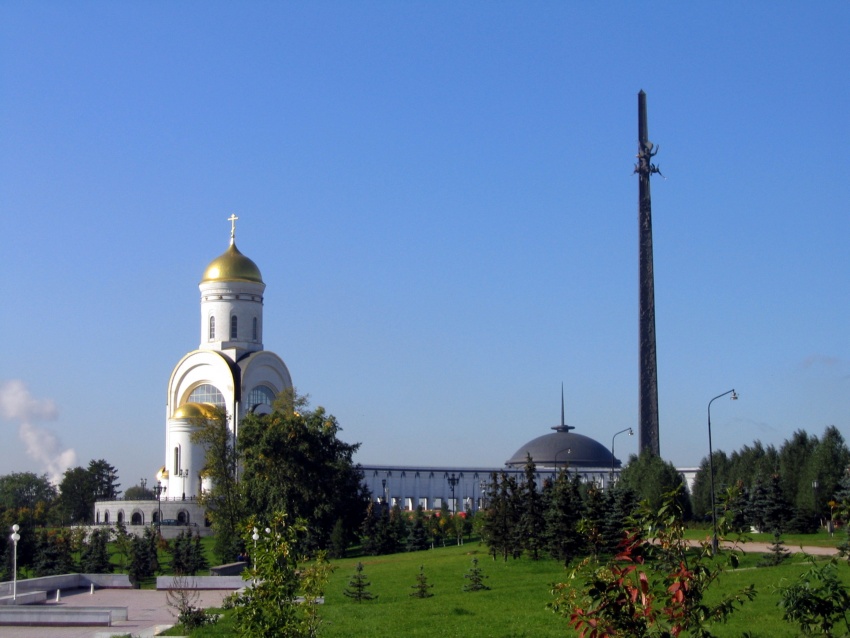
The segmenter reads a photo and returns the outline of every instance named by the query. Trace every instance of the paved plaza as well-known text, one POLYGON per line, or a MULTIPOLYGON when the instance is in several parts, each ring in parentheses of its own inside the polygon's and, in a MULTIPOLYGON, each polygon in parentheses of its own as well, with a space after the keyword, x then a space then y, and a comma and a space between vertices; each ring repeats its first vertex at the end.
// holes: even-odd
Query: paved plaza
MULTIPOLYGON (((154 636, 157 632, 175 624, 174 610, 167 606, 166 591, 122 589, 100 589, 91 594, 87 588, 62 592, 59 604, 51 600, 45 605, 52 606, 81 607, 90 606, 105 606, 128 607, 128 620, 115 622, 111 627, 38 627, 0 626, 0 638, 107 638, 111 636, 129 634, 143 638, 154 636)), ((197 604, 204 608, 220 606, 222 599, 233 591, 227 590, 204 590, 198 592, 200 596, 197 604)))

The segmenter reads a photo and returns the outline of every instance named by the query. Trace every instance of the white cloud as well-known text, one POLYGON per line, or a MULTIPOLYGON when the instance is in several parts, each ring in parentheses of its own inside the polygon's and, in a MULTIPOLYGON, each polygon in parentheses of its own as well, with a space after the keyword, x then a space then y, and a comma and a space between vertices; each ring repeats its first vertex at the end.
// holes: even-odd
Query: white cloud
POLYGON ((50 480, 56 483, 60 481, 65 470, 75 464, 77 459, 76 452, 71 448, 63 448, 61 441, 52 431, 34 424, 38 420, 55 420, 58 416, 58 411, 54 402, 49 399, 37 399, 32 396, 24 383, 19 380, 10 380, 0 383, 0 415, 3 419, 19 423, 19 437, 25 445, 27 454, 41 465, 42 470, 47 473, 50 480))

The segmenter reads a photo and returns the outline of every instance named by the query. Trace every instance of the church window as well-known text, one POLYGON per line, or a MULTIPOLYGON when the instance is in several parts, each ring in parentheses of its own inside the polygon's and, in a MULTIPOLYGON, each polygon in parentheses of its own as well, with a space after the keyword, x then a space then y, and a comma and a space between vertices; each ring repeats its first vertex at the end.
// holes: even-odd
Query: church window
POLYGON ((256 317, 254 317, 253 320, 253 341, 257 342, 258 338, 258 321, 256 317))
POLYGON ((180 449, 178 445, 174 449, 174 469, 173 471, 176 476, 180 472, 180 449))
POLYGON ((188 403, 209 403, 223 409, 226 407, 224 396, 215 386, 208 384, 203 384, 193 389, 187 400, 188 403))
POLYGON ((210 316, 209 321, 209 340, 212 341, 215 339, 215 318, 214 316, 210 316))
POLYGON ((234 314, 231 318, 230 329, 230 340, 237 340, 237 318, 234 314))
POLYGON ((253 388, 248 396, 248 405, 250 410, 254 410, 259 405, 264 404, 272 407, 275 397, 273 391, 267 387, 261 385, 253 388))

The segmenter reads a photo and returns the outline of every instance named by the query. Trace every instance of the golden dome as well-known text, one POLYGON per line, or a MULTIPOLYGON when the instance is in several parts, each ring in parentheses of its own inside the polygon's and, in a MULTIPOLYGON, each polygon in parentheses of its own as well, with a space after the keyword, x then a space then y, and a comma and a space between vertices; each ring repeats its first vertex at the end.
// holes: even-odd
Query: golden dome
POLYGON ((205 270, 201 283, 217 281, 242 281, 263 283, 260 270, 252 260, 242 254, 236 247, 235 243, 231 243, 227 251, 212 261, 205 270))
POLYGON ((216 406, 209 403, 187 403, 178 407, 174 412, 171 419, 182 419, 215 418, 218 413, 216 406))

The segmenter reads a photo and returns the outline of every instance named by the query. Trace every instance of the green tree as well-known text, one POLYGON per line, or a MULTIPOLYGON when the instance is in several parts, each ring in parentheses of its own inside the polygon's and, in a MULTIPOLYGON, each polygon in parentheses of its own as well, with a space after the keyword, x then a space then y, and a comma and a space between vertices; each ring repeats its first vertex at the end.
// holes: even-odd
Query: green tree
POLYGON ((809 460, 818 442, 816 437, 811 436, 803 430, 796 430, 790 439, 785 441, 779 451, 779 474, 781 478, 782 490, 786 500, 798 508, 812 509, 811 486, 811 480, 805 470, 809 465, 809 460))
POLYGON ((538 560, 545 543, 545 526, 543 500, 541 493, 537 488, 536 477, 536 466, 531 456, 528 453, 524 471, 524 481, 520 489, 518 505, 520 510, 518 521, 518 530, 520 542, 523 548, 533 560, 538 560))
MULTIPOLYGON (((710 462, 708 458, 703 458, 694 479, 692 498, 693 514, 696 519, 706 521, 711 519, 711 481, 710 462)), ((716 491, 728 481, 730 461, 724 451, 714 451, 712 457, 715 470, 715 487, 716 491)))
POLYGON ((119 566, 122 571, 126 569, 127 561, 131 555, 132 549, 133 535, 127 532, 125 524, 121 521, 116 523, 113 533, 115 537, 114 542, 115 553, 119 558, 119 566))
POLYGON ((830 510, 827 504, 838 489, 845 472, 850 462, 850 453, 840 432, 833 426, 828 426, 812 451, 803 479, 810 489, 803 488, 800 493, 804 498, 798 496, 799 506, 806 506, 821 518, 830 510), (812 488, 813 481, 817 481, 817 489, 812 488))
POLYGON ((547 501, 548 505, 544 516, 546 525, 545 531, 546 547, 553 558, 562 562, 566 566, 577 556, 585 545, 585 539, 579 530, 579 523, 582 517, 583 505, 579 488, 579 479, 575 476, 571 476, 566 470, 561 469, 551 487, 547 501))
POLYGON ((390 510, 389 515, 388 534, 387 553, 395 553, 401 551, 405 548, 408 534, 408 528, 407 519, 401 510, 397 502, 390 510))
POLYGON ((478 559, 473 557, 471 569, 464 575, 464 578, 469 580, 469 582, 463 586, 463 592, 488 590, 491 588, 484 584, 483 580, 489 577, 484 575, 482 570, 478 565, 478 559))
POLYGON ((363 573, 363 564, 358 562, 355 569, 355 573, 352 577, 348 584, 348 588, 343 591, 344 595, 353 599, 359 603, 370 600, 375 600, 378 596, 371 593, 368 588, 372 585, 363 573))
POLYGON ((124 491, 124 500, 153 500, 155 497, 153 491, 140 485, 134 485, 124 491))
POLYGON ((205 473, 212 483, 212 487, 201 494, 200 501, 205 507, 215 532, 214 553, 220 562, 228 563, 233 561, 242 548, 242 541, 240 537, 240 523, 245 515, 245 505, 241 485, 237 479, 236 470, 238 462, 233 433, 229 430, 227 414, 222 410, 217 410, 212 417, 195 419, 191 436, 192 442, 203 445, 205 452, 205 473))
POLYGON ((848 609, 850 609, 850 593, 837 574, 837 566, 834 559, 827 563, 819 565, 813 559, 811 569, 801 575, 797 581, 779 589, 784 620, 798 624, 804 635, 847 636, 850 632, 850 621, 848 621, 848 609), (840 622, 845 628, 840 634, 836 633, 840 622))
POLYGON ((66 574, 76 571, 72 558, 69 540, 66 533, 61 530, 39 530, 36 535, 36 545, 33 566, 33 573, 37 577, 66 574))
POLYGON ((691 516, 691 506, 687 491, 687 487, 681 475, 672 463, 663 461, 660 457, 650 454, 641 454, 640 456, 632 455, 628 464, 621 473, 619 485, 632 490, 641 501, 647 500, 652 508, 660 508, 666 493, 675 493, 678 500, 677 504, 687 521, 691 516))
POLYGON ((518 532, 517 495, 518 490, 516 480, 502 471, 499 475, 493 472, 488 490, 489 497, 482 527, 482 536, 494 559, 500 554, 506 562, 509 555, 515 555, 522 550, 518 544, 520 540, 518 532))
POLYGON ((335 418, 325 412, 324 407, 308 410, 305 399, 292 392, 282 393, 276 402, 274 412, 267 415, 248 415, 241 424, 239 445, 243 464, 242 484, 245 495, 253 510, 262 516, 274 512, 286 512, 290 520, 303 519, 307 526, 308 542, 311 547, 324 548, 329 546, 330 536, 336 521, 341 519, 349 536, 353 537, 361 521, 369 501, 368 493, 362 483, 362 469, 352 461, 359 444, 347 444, 337 437, 341 429, 335 418))
POLYGON ((406 547, 407 551, 419 551, 429 549, 429 543, 424 511, 420 504, 415 511, 413 521, 408 536, 406 547))
POLYGON ((112 573, 114 568, 109 558, 108 545, 110 537, 110 531, 107 529, 95 529, 89 535, 82 549, 80 563, 80 567, 83 573, 96 574, 112 573))
POLYGON ((64 514, 63 518, 68 522, 75 524, 92 522, 94 505, 96 498, 94 478, 89 471, 81 467, 66 469, 59 487, 60 494, 59 501, 64 514))
POLYGON ((306 536, 306 528, 302 522, 288 524, 286 514, 278 513, 271 518, 268 526, 261 525, 255 517, 250 520, 243 538, 246 544, 253 543, 253 528, 263 530, 253 556, 254 566, 244 572, 243 578, 250 581, 243 594, 238 597, 234 611, 238 636, 257 638, 299 637, 315 636, 321 621, 316 603, 323 591, 331 571, 322 552, 312 565, 298 565, 302 557, 303 540, 306 536), (300 605, 295 601, 300 589, 304 593, 305 603, 300 605))
POLYGON ((709 638, 711 624, 722 622, 741 605, 755 596, 755 591, 750 587, 719 599, 709 595, 709 589, 717 580, 722 571, 720 564, 710 559, 710 546, 707 542, 695 553, 684 538, 684 522, 677 495, 673 492, 663 499, 659 509, 644 501, 635 526, 628 535, 618 554, 602 565, 589 557, 572 572, 568 581, 554 586, 552 609, 568 619, 570 625, 582 635, 615 638, 668 638, 682 635, 709 638))
POLYGON ((113 499, 118 497, 120 493, 120 484, 117 483, 118 476, 116 468, 103 459, 90 461, 87 470, 91 476, 94 495, 95 500, 108 499, 113 499))
POLYGON ((603 551, 611 554, 615 553, 626 534, 630 520, 638 508, 639 502, 634 490, 618 482, 614 487, 603 492, 604 512, 600 527, 603 551))
POLYGON ((422 598, 432 597, 433 593, 429 590, 433 588, 433 585, 427 582, 427 577, 424 571, 424 565, 420 565, 419 573, 416 578, 416 584, 410 587, 415 590, 409 594, 411 597, 422 598))
POLYGON ((137 585, 143 580, 152 577, 159 571, 158 550, 158 540, 157 536, 150 527, 146 527, 142 536, 132 536, 128 573, 131 582, 137 585))
POLYGON ((46 474, 39 476, 30 472, 21 472, 0 476, 0 510, 10 510, 14 512, 24 509, 34 512, 40 505, 48 507, 52 505, 57 497, 57 490, 50 482, 46 474))

